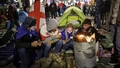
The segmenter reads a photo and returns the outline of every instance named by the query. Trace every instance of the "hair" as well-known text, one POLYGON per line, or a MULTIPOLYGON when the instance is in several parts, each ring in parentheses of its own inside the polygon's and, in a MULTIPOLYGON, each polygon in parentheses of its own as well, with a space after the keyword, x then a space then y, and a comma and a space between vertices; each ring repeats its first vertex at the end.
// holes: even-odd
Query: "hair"
POLYGON ((15 4, 15 2, 13 1, 9 4, 15 4))
POLYGON ((74 25, 72 23, 68 23, 66 26, 66 28, 69 28, 70 27, 74 29, 74 25))
POLYGON ((67 39, 68 39, 68 35, 66 29, 70 27, 73 29, 72 36, 74 36, 74 29, 75 29, 73 24, 72 23, 68 23, 66 26, 65 32, 66 38, 67 39))
POLYGON ((91 20, 89 19, 85 19, 83 22, 83 24, 87 24, 91 25, 91 20))

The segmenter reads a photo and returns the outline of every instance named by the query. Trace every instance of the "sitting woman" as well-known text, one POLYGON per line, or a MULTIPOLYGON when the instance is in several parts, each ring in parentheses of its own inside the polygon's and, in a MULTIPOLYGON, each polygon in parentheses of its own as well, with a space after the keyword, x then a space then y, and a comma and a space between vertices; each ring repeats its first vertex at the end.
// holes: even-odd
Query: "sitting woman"
MULTIPOLYGON (((40 42, 40 39, 38 33, 36 31, 35 27, 36 23, 36 19, 29 17, 27 17, 23 23, 22 26, 21 25, 18 29, 18 32, 16 33, 15 38, 16 39, 15 42, 15 46, 16 48, 21 61, 22 61, 22 65, 21 63, 22 68, 29 68, 30 67, 29 64, 28 60, 26 56, 26 53, 30 53, 30 54, 35 52, 35 50, 39 50, 37 52, 37 56, 36 54, 34 61, 36 62, 39 58, 40 60, 41 55, 42 57, 43 51, 43 46, 41 46, 42 42, 40 42)), ((30 61, 33 55, 33 54, 29 56, 30 61)))
POLYGON ((61 33, 62 38, 63 42, 63 46, 61 51, 63 51, 63 52, 69 48, 70 46, 73 50, 73 38, 75 34, 75 29, 73 24, 72 23, 68 23, 65 28, 61 33))

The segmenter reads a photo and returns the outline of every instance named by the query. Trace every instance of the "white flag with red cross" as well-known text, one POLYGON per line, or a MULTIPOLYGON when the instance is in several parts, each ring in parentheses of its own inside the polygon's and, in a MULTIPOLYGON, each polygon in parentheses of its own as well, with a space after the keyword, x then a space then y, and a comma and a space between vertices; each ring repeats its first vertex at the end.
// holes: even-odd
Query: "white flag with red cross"
POLYGON ((48 37, 48 36, 47 32, 48 34, 47 30, 45 16, 45 12, 44 5, 39 1, 41 0, 35 0, 34 4, 32 5, 30 9, 29 16, 34 17, 36 20, 36 24, 37 32, 39 32, 42 40, 43 40, 48 37))

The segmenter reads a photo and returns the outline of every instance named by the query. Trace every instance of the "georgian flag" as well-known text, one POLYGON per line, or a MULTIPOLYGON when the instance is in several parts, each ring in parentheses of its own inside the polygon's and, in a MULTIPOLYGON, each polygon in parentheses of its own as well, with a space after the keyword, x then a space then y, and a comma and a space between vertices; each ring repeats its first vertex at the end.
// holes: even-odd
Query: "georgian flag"
POLYGON ((33 3, 30 9, 29 16, 34 17, 36 20, 36 27, 38 33, 39 31, 41 38, 42 41, 49 36, 47 30, 46 22, 45 17, 45 11, 44 6, 41 2, 40 0, 35 0, 34 5, 33 3))

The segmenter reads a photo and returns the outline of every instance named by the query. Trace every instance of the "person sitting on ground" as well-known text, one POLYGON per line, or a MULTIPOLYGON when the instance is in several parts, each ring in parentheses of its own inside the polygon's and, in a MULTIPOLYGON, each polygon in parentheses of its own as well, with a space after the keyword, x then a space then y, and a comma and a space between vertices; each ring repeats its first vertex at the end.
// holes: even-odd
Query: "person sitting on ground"
POLYGON ((75 29, 73 24, 72 23, 68 23, 65 28, 61 33, 63 44, 62 50, 61 51, 63 52, 66 51, 70 46, 73 50, 73 38, 75 34, 75 29))
POLYGON ((44 54, 44 58, 48 58, 49 56, 49 52, 51 48, 51 47, 55 47, 54 53, 59 53, 61 49, 62 45, 62 41, 60 40, 61 36, 57 28, 58 26, 58 22, 54 19, 50 19, 48 23, 47 24, 47 29, 49 37, 44 40, 43 43, 45 46, 44 54))
POLYGON ((22 65, 21 63, 22 68, 26 68, 30 67, 29 63, 30 61, 34 62, 33 61, 35 62, 40 59, 43 53, 43 46, 41 45, 42 43, 40 40, 39 34, 37 32, 35 28, 36 23, 36 19, 35 19, 31 17, 26 17, 25 21, 23 22, 22 27, 21 25, 18 29, 18 31, 15 36, 15 47, 17 51, 18 55, 19 56, 21 61, 22 61, 22 65), (29 62, 28 61, 26 56, 26 53, 30 54, 28 53, 33 54, 29 56, 29 60, 30 58, 29 62), (32 57, 35 52, 36 49, 37 51, 37 55, 36 53, 35 59, 31 59, 32 58, 34 57, 32 57))
POLYGON ((78 30, 76 33, 76 36, 78 34, 82 34, 86 36, 90 36, 95 33, 96 42, 97 41, 98 41, 100 37, 100 35, 96 29, 91 25, 91 20, 89 19, 85 19, 82 25, 78 30))

